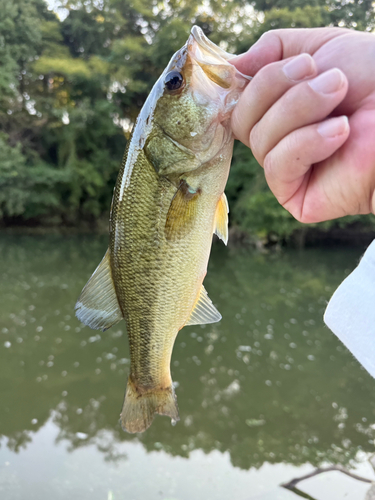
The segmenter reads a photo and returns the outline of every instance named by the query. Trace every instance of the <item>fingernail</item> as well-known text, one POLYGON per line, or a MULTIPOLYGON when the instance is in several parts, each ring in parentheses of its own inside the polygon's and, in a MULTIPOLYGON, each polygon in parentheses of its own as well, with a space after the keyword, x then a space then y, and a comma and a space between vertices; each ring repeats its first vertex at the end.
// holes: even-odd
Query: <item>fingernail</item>
POLYGON ((320 75, 314 79, 308 82, 312 89, 319 93, 324 94, 328 94, 333 93, 339 90, 344 84, 344 79, 343 74, 338 68, 334 68, 320 75))
POLYGON ((320 135, 325 138, 331 138, 336 136, 341 135, 346 132, 349 128, 349 124, 347 116, 340 116, 342 117, 333 118, 326 121, 322 123, 318 126, 317 130, 320 135))
POLYGON ((294 81, 299 81, 313 75, 315 68, 315 64, 312 57, 308 54, 301 54, 287 63, 283 68, 284 74, 290 79, 294 81))

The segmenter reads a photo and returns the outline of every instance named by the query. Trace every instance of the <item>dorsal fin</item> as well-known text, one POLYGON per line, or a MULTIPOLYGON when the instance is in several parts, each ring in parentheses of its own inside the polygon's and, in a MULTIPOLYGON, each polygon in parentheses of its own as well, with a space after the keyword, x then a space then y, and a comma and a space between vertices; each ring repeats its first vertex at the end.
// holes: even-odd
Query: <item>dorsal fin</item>
POLYGON ((110 254, 108 249, 106 254, 83 289, 75 307, 77 318, 83 323, 91 328, 104 331, 120 321, 123 317, 118 301, 112 278, 110 263, 110 254))
POLYGON ((224 243, 226 245, 228 241, 228 219, 229 207, 225 193, 223 193, 219 201, 216 209, 215 218, 215 228, 214 232, 224 243))
POLYGON ((185 325, 209 324, 217 322, 221 320, 222 316, 212 303, 203 285, 202 286, 196 302, 189 318, 185 325))

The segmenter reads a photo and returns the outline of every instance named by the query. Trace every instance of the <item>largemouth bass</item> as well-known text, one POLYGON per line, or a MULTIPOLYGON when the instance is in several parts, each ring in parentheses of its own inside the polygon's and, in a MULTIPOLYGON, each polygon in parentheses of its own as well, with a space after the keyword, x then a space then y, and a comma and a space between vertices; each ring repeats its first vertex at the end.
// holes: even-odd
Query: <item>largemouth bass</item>
POLYGON ((83 290, 76 305, 76 314, 79 320, 94 329, 106 330, 124 318, 126 322, 130 348, 131 365, 121 418, 122 429, 132 433, 141 432, 150 426, 155 414, 167 415, 174 421, 180 419, 170 371, 171 354, 177 333, 186 325, 214 323, 222 318, 210 300, 202 284, 206 271, 214 232, 227 244, 228 234, 228 206, 224 191, 228 176, 233 147, 233 136, 230 126, 231 113, 249 79, 237 71, 228 61, 232 56, 207 39, 199 27, 193 26, 188 42, 173 57, 152 90, 139 115, 126 151, 113 196, 110 220, 110 238, 109 249, 83 290))

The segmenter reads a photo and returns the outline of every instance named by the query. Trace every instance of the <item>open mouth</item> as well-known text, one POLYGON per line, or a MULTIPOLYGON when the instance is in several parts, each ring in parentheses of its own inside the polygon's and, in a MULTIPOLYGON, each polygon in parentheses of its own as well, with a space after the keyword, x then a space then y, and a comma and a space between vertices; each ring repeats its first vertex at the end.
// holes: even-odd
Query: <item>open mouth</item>
POLYGON ((207 38, 203 32, 202 29, 197 26, 193 26, 188 42, 188 45, 192 45, 193 41, 191 41, 191 38, 198 44, 199 48, 205 52, 203 59, 207 59, 207 56, 211 55, 216 59, 216 63, 218 58, 227 61, 235 56, 227 52, 216 45, 207 38))

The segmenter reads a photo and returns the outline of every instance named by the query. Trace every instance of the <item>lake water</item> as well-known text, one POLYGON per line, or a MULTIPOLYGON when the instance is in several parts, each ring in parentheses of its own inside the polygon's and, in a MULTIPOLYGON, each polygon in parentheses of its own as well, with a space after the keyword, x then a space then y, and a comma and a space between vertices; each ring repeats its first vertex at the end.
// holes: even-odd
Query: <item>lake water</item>
MULTIPOLYGON (((297 500, 296 493, 281 488, 280 484, 311 471, 321 464, 341 464, 375 480, 368 458, 374 451, 375 427, 375 382, 358 364, 322 322, 322 315, 327 301, 338 284, 355 266, 363 250, 335 249, 292 251, 266 255, 247 250, 230 249, 215 243, 205 284, 211 298, 223 316, 222 322, 212 325, 186 327, 179 334, 173 351, 172 374, 176 387, 181 420, 173 427, 168 417, 158 417, 144 434, 135 436, 124 433, 118 423, 129 367, 129 355, 124 321, 103 334, 82 326, 74 316, 74 304, 82 288, 105 252, 108 239, 100 237, 41 237, 0 235, 0 498, 8 500, 86 499, 95 500, 217 500, 221 499, 252 500, 297 500)), ((298 487, 315 500, 362 500, 370 487, 335 471, 300 483, 298 487)))

